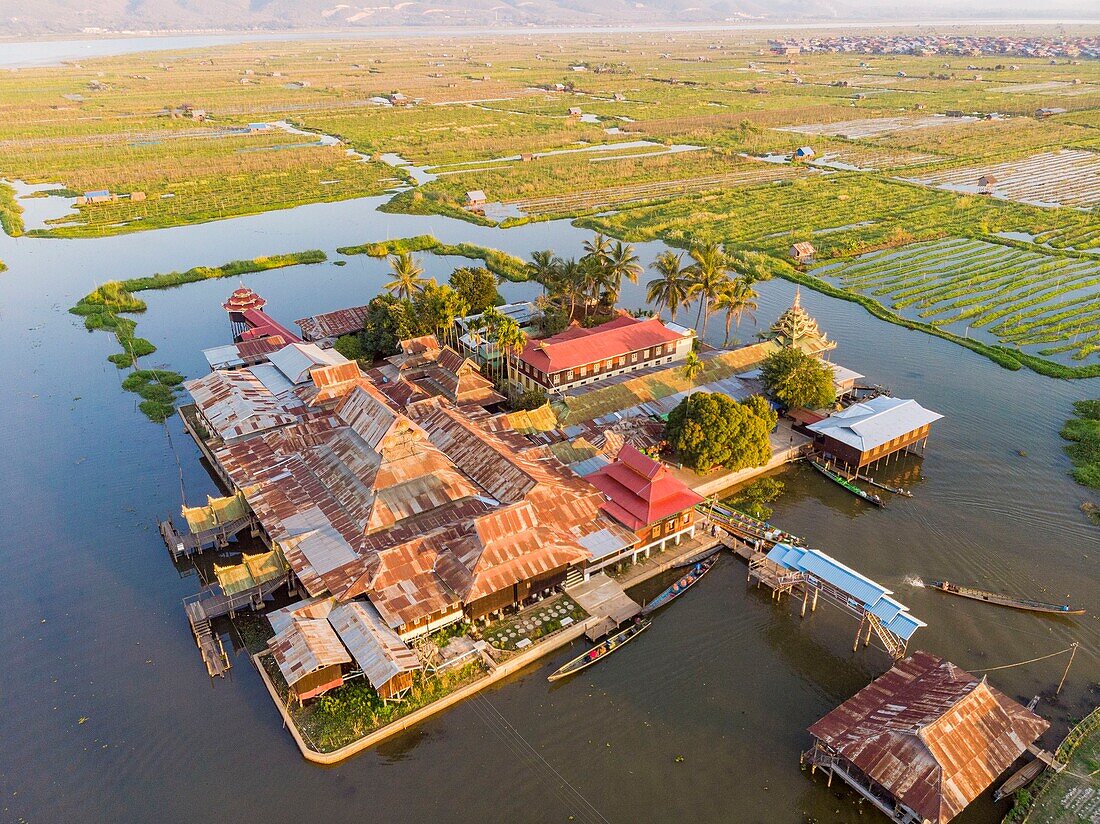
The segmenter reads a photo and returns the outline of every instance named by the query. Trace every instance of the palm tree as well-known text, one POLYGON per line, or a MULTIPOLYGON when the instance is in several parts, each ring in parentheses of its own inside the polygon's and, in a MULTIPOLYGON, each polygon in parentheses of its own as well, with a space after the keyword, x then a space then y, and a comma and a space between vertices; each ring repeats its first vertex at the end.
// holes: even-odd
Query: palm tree
MULTIPOLYGON (((499 329, 509 319, 495 307, 489 307, 480 316, 476 322, 476 333, 479 340, 488 341, 495 346, 499 329)), ((502 370, 499 358, 500 352, 498 348, 495 353, 497 357, 497 370, 498 378, 502 370)))
POLYGON ((709 317, 713 310, 711 304, 721 291, 723 283, 728 279, 728 260, 720 248, 713 242, 692 249, 689 253, 694 262, 687 270, 691 277, 690 294, 699 300, 699 309, 695 325, 701 337, 705 337, 709 317), (698 327, 702 320, 702 329, 698 327))
POLYGON ((554 254, 552 250, 546 250, 531 252, 531 259, 527 266, 531 278, 543 286, 543 295, 557 287, 558 273, 561 261, 554 254))
POLYGON ((587 267, 583 265, 574 258, 570 258, 560 262, 559 272, 562 294, 569 299, 569 319, 572 320, 575 311, 576 299, 587 292, 587 267))
POLYGON ((636 283, 639 276, 643 270, 633 246, 617 241, 608 250, 605 267, 605 276, 603 285, 613 298, 612 303, 617 302, 624 279, 636 283))
POLYGON ((506 366, 506 379, 507 391, 510 398, 514 397, 514 383, 512 379, 513 365, 513 356, 520 354, 523 350, 527 342, 527 336, 513 319, 506 317, 498 324, 495 335, 495 341, 498 353, 504 358, 506 366))
POLYGON ((587 284, 592 302, 598 300, 600 289, 608 283, 608 267, 610 252, 610 239, 601 233, 597 232, 592 239, 581 244, 586 254, 580 259, 588 274, 587 284))
POLYGON ((729 345, 731 324, 735 318, 738 328, 743 314, 747 314, 751 317, 755 317, 753 313, 757 307, 756 299, 758 295, 750 283, 744 276, 728 279, 722 286, 713 303, 713 308, 717 311, 725 311, 725 345, 729 345))
POLYGON ((683 253, 675 253, 667 249, 657 257, 650 267, 660 275, 647 283, 647 301, 670 310, 671 320, 675 322, 677 311, 689 299, 690 281, 682 265, 683 253))
POLYGON ((398 297, 407 300, 411 300, 413 296, 420 293, 431 280, 423 277, 423 268, 415 261, 410 253, 401 253, 390 256, 390 265, 395 279, 384 285, 384 288, 398 297))
POLYGON ((697 353, 693 349, 686 357, 682 366, 683 373, 688 380, 693 381, 702 370, 704 365, 697 353))

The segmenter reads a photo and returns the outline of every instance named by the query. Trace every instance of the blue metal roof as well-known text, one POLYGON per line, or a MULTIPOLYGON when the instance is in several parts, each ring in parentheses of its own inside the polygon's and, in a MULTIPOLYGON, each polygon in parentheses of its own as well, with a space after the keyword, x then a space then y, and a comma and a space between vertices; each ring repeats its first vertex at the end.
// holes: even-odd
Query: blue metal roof
POLYGON ((885 625, 888 630, 907 641, 917 629, 927 625, 907 612, 902 612, 896 618, 885 625))
POLYGON ((778 542, 768 553, 766 558, 787 569, 806 573, 837 588, 849 596, 852 606, 861 607, 880 619, 885 627, 899 637, 908 640, 915 631, 926 624, 908 613, 906 606, 890 596, 891 591, 848 567, 819 550, 801 548, 778 542))
POLYGON ((597 471, 610 463, 601 455, 594 455, 592 457, 571 463, 568 467, 577 475, 583 477, 597 471))
POLYGON ((814 575, 842 590, 868 607, 874 604, 884 595, 891 592, 818 550, 808 550, 800 563, 801 569, 814 575))

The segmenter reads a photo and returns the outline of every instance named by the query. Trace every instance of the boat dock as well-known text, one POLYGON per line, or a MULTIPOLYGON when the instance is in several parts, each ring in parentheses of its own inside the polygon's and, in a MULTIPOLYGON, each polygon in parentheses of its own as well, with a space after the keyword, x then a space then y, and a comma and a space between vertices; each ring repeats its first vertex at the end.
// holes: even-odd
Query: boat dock
POLYGON ((852 651, 857 650, 861 642, 866 648, 874 635, 894 660, 905 657, 908 642, 914 632, 925 624, 911 615, 905 606, 891 597, 891 591, 851 569, 821 551, 777 543, 766 553, 758 551, 751 555, 747 580, 768 587, 778 603, 784 594, 802 593, 801 616, 805 616, 808 608, 814 612, 820 598, 859 620, 852 651))
POLYGON ((258 611, 264 608, 266 598, 288 583, 288 577, 283 577, 264 581, 258 585, 226 596, 219 584, 205 586, 197 593, 183 599, 184 609, 204 663, 210 676, 224 676, 231 666, 220 637, 212 630, 211 621, 215 618, 228 615, 232 617, 236 612, 246 609, 258 611))
POLYGON ((203 552, 208 548, 226 548, 230 540, 245 529, 253 529, 252 518, 245 516, 197 533, 181 533, 170 518, 159 522, 158 529, 174 561, 178 561, 203 552))
POLYGON ((600 621, 585 632, 590 641, 595 641, 641 612, 641 606, 628 596, 620 584, 604 574, 600 573, 579 584, 568 589, 568 592, 584 610, 600 621))

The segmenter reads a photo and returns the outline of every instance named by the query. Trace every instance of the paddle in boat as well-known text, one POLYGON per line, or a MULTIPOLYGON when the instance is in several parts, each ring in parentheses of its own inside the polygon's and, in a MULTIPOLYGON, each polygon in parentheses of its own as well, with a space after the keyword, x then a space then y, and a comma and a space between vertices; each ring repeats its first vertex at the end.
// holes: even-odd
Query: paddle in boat
POLYGON ((620 648, 648 628, 652 621, 644 620, 639 620, 623 630, 611 635, 595 647, 568 662, 548 677, 548 681, 554 681, 576 673, 599 662, 620 648))
POLYGON ((878 507, 885 507, 885 502, 879 495, 865 491, 825 465, 815 460, 810 460, 811 465, 817 470, 828 478, 858 497, 878 507))
POLYGON ((697 563, 672 585, 663 591, 643 607, 641 615, 646 616, 665 606, 669 603, 683 594, 701 579, 717 563, 718 555, 714 554, 697 563))
POLYGON ((1027 611, 1065 615, 1080 615, 1085 613, 1086 609, 1074 609, 1067 605, 1048 603, 996 593, 979 589, 957 585, 947 581, 931 581, 928 586, 946 593, 1007 607, 1027 611))

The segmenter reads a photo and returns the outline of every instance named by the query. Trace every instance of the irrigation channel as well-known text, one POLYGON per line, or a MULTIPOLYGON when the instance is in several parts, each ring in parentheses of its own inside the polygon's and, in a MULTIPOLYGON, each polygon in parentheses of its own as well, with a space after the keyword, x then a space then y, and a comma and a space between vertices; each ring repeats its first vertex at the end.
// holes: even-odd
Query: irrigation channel
MULTIPOLYGON (((580 650, 576 645, 336 769, 320 769, 303 762, 242 650, 234 650, 231 677, 212 684, 201 667, 179 601, 198 587, 194 577, 174 574, 154 522, 180 504, 181 482, 191 503, 215 488, 176 418, 163 427, 146 422, 107 356, 117 348, 111 335, 89 332, 66 309, 98 282, 262 255, 339 246, 430 232, 446 243, 474 242, 526 257, 533 248, 579 256, 586 233, 561 220, 499 231, 444 218, 379 214, 380 199, 362 199, 192 226, 98 239, 68 240, 0 237, 0 256, 11 268, 0 277, 0 437, 4 494, 0 499, 0 688, 4 699, 0 821, 330 820, 731 822, 867 821, 851 797, 799 773, 805 727, 883 671, 888 663, 879 652, 850 653, 851 626, 827 609, 805 621, 745 585, 745 567, 728 557, 689 595, 657 617, 645 638, 581 677, 550 686, 544 677, 580 650)), ((900 462, 879 479, 917 494, 875 511, 805 467, 788 469, 773 520, 889 587, 927 624, 914 642, 969 668, 992 667, 1082 643, 1075 667, 1059 704, 1040 703, 1055 743, 1095 699, 1099 672, 1100 532, 1077 510, 1085 495, 1069 478, 1057 433, 1075 398, 1100 396, 1100 381, 1055 382, 1026 370, 1013 373, 950 343, 875 320, 856 305, 803 291, 803 303, 839 343, 835 360, 943 413, 923 464, 900 462), (943 578, 1089 606, 1093 613, 1076 620, 1008 613, 912 586, 916 578, 943 578)), ((195 377, 207 369, 199 349, 227 341, 229 326, 219 305, 236 282, 210 281, 143 295, 149 306, 138 327, 159 349, 144 366, 168 366, 195 377)), ((340 268, 328 263, 245 276, 281 322, 367 300, 386 278, 386 262, 357 255, 340 268)), ((1059 663, 996 672, 995 684, 1024 701, 1058 682, 1059 663)), ((793 299, 791 283, 762 283, 758 321, 768 325, 793 299)), ((984 797, 958 821, 995 822, 1005 810, 984 797)), ((427 273, 443 277, 460 261, 424 256, 427 273)), ((621 304, 642 306, 644 287, 627 285, 621 304)), ((532 297, 537 285, 504 285, 507 298, 532 297)), ((652 242, 637 249, 647 265, 663 247, 652 242)), ((651 597, 669 582, 655 578, 638 597, 651 597)), ((747 318, 738 333, 747 340, 758 330, 747 318)))

